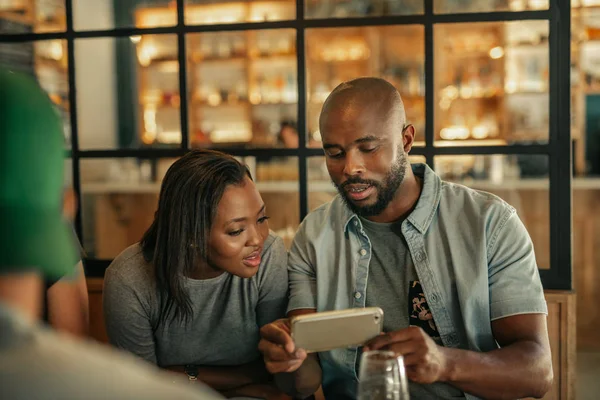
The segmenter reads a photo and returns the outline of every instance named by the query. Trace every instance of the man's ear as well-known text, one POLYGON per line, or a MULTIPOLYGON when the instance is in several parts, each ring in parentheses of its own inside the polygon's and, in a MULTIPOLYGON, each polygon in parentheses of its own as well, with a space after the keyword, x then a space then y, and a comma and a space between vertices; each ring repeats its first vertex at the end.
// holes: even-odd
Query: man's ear
POLYGON ((413 125, 410 124, 405 126, 402 132, 403 146, 405 153, 409 153, 414 143, 415 134, 415 130, 413 125))

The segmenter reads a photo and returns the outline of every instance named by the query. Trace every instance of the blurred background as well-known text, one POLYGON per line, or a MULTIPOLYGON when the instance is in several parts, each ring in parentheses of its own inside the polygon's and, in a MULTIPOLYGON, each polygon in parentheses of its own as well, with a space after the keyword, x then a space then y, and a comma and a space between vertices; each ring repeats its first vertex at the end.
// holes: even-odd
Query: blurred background
POLYGON ((266 203, 271 227, 289 244, 300 221, 307 212, 330 200, 336 193, 329 179, 322 156, 318 118, 323 101, 339 82, 361 76, 381 76, 395 85, 403 96, 409 122, 415 126, 417 136, 411 162, 427 162, 443 178, 497 194, 516 207, 531 236, 546 290, 572 288, 578 292, 577 341, 582 366, 577 377, 589 387, 600 372, 600 226, 600 0, 571 0, 571 34, 551 30, 560 1, 536 0, 209 0, 68 0, 0 0, 0 63, 34 75, 62 113, 67 155, 65 185, 73 185, 81 201, 76 227, 86 253, 86 270, 90 276, 101 276, 108 263, 127 246, 138 241, 153 218, 162 176, 175 159, 192 148, 215 148, 232 153, 248 164, 266 203), (572 250, 573 266, 552 259, 551 236, 565 228, 551 218, 551 207, 560 207, 567 195, 550 192, 551 184, 571 188, 573 246, 566 242, 556 244, 572 250), (553 145, 550 132, 572 148, 570 168, 574 177, 571 183, 550 181, 553 145), (559 74, 557 64, 569 54, 551 54, 552 34, 570 42, 570 73, 559 74), (558 128, 551 111, 570 108, 570 130, 558 128), (570 103, 551 90, 553 76, 557 85, 570 85, 570 103))

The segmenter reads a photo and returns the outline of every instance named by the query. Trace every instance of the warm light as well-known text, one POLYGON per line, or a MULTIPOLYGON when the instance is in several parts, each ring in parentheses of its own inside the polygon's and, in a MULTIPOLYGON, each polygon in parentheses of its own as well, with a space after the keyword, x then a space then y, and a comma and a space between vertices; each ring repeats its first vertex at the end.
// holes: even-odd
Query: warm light
POLYGON ((209 5, 194 7, 191 6, 186 8, 186 22, 191 25, 204 24, 212 25, 213 24, 239 22, 245 21, 246 11, 246 5, 242 3, 233 3, 226 5, 209 5))
POLYGON ((460 96, 465 99, 468 99, 472 97, 473 95, 473 90, 471 87, 467 86, 463 86, 460 90, 460 96))
POLYGON ((132 43, 137 44, 141 41, 142 38, 141 35, 133 35, 135 36, 130 36, 130 39, 132 43))
POLYGON ((207 101, 209 105, 214 106, 218 106, 221 102, 221 98, 219 94, 217 93, 211 93, 208 97, 207 101))
POLYGON ((509 80, 505 82, 505 92, 508 93, 514 93, 517 91, 518 87, 517 82, 513 80, 509 80))
POLYGON ((147 145, 149 145, 153 143, 156 137, 154 134, 148 132, 144 132, 142 136, 142 142, 147 145))
POLYGON ((158 135, 158 139, 161 143, 172 144, 177 144, 181 143, 181 132, 177 131, 163 131, 158 135))
POLYGON ((170 62, 165 62, 160 64, 158 69, 160 72, 167 73, 178 73, 179 69, 179 66, 178 61, 168 61, 170 62))
POLYGON ((252 138, 252 133, 249 127, 245 126, 247 124, 237 124, 237 130, 235 126, 233 126, 228 129, 226 128, 216 129, 210 134, 210 138, 212 142, 216 143, 233 142, 249 142, 252 138))
POLYGON ((474 127, 472 131, 472 137, 476 139, 484 139, 488 137, 489 135, 489 131, 488 127, 481 125, 477 125, 479 126, 474 127))
POLYGON ((511 11, 521 11, 525 9, 525 5, 524 0, 511 0, 509 4, 509 7, 511 11))
POLYGON ((456 86, 452 85, 450 85, 443 89, 443 96, 447 98, 447 99, 454 100, 459 97, 459 91, 456 86))
POLYGON ((496 46, 489 51, 489 56, 493 59, 499 59, 503 57, 504 55, 504 49, 500 46, 496 46))
POLYGON ((139 48, 138 55, 138 59, 139 63, 143 66, 148 66, 151 62, 158 52, 157 48, 154 44, 148 43, 150 44, 145 44, 139 48))
POLYGON ((156 137, 157 130, 156 117, 156 109, 153 107, 149 107, 144 110, 143 114, 144 126, 145 132, 152 137, 153 141, 156 137))
POLYGON ((256 91, 254 91, 250 94, 249 99, 251 104, 255 105, 260 104, 262 100, 262 96, 256 91))
POLYGON ((62 41, 53 41, 51 45, 50 46, 50 50, 49 50, 51 58, 58 61, 62 59, 63 55, 63 48, 61 42, 62 41))
POLYGON ((451 126, 444 128, 440 131, 440 137, 443 139, 448 140, 467 139, 469 136, 469 129, 464 126, 451 126))
POLYGON ((548 9, 548 0, 529 0, 529 7, 534 10, 539 10, 548 9))
POLYGON ((441 109, 445 111, 449 110, 450 107, 453 101, 448 98, 444 98, 440 100, 439 105, 441 109))

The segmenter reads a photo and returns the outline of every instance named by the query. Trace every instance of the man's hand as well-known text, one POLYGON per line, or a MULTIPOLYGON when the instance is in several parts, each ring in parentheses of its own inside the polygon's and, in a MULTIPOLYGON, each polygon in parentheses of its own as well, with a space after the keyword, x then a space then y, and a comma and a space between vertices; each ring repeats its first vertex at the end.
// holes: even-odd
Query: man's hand
POLYGON ((394 352, 397 356, 403 356, 408 379, 421 384, 428 384, 446 380, 448 373, 447 369, 449 364, 445 356, 444 349, 436 344, 430 336, 418 327, 410 327, 405 329, 400 330, 381 335, 368 342, 364 347, 364 351, 377 350, 386 350, 394 352))
POLYGON ((288 319, 280 319, 262 327, 260 331, 261 339, 258 346, 259 350, 263 355, 266 368, 272 374, 287 372, 293 372, 298 370, 308 355, 304 350, 295 348, 295 345, 291 337, 290 327, 288 319))

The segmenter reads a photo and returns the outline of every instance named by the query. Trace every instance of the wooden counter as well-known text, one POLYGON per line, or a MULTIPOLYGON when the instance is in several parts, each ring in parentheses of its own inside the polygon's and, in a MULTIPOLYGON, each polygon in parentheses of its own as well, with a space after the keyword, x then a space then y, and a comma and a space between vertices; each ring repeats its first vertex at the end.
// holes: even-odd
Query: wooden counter
MULTIPOLYGON (((575 296, 573 292, 546 291, 546 298, 549 310, 548 323, 549 335, 551 344, 554 373, 554 383, 552 389, 544 399, 563 400, 575 399, 576 338, 576 323, 575 296)), ((88 283, 90 302, 90 334, 95 339, 106 343, 107 339, 102 309, 102 290, 103 280, 99 278, 89 278, 88 283)))
MULTIPOLYGON (((578 329, 578 349, 586 351, 600 351, 600 307, 595 306, 600 304, 600 179, 573 179, 573 266, 574 288, 578 295, 577 317, 578 329)), ((152 220, 158 196, 159 185, 154 183, 140 184, 120 184, 99 183, 83 185, 84 205, 88 202, 96 206, 84 212, 84 227, 88 227, 86 242, 92 237, 94 257, 112 259, 127 246, 138 241, 152 220)), ((534 242, 537 261, 540 268, 549 268, 550 261, 548 180, 538 179, 524 179, 516 181, 506 181, 499 185, 488 181, 467 182, 470 186, 497 194, 516 207, 534 242)), ((257 185, 267 206, 270 227, 282 237, 289 246, 299 220, 299 203, 297 181, 278 182, 259 182, 257 185)), ((335 193, 335 188, 327 181, 309 181, 309 210, 329 200, 335 193)))

